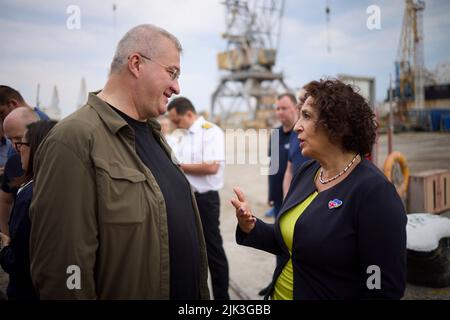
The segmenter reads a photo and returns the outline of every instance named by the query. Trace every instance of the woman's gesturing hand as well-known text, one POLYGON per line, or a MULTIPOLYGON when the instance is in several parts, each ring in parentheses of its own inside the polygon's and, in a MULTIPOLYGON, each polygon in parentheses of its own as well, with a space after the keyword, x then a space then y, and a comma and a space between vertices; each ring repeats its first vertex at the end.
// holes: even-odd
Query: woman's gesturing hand
POLYGON ((237 187, 233 188, 237 198, 231 198, 231 204, 235 207, 236 211, 236 216, 238 220, 239 227, 243 232, 248 233, 252 231, 254 227, 256 222, 256 218, 252 214, 248 203, 243 192, 237 187))

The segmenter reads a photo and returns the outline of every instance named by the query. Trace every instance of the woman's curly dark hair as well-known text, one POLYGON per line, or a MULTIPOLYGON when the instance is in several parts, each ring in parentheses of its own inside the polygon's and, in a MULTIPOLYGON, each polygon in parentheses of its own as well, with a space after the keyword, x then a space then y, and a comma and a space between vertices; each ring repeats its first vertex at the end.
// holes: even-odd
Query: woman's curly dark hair
POLYGON ((377 125, 374 114, 370 107, 363 97, 355 91, 351 85, 348 85, 337 79, 329 79, 325 80, 321 79, 320 81, 313 81, 304 86, 306 93, 303 100, 310 96, 314 99, 313 105, 316 107, 319 114, 317 125, 325 129, 331 142, 341 144, 342 148, 347 151, 355 151, 362 155, 365 155, 370 153, 375 142, 377 125))

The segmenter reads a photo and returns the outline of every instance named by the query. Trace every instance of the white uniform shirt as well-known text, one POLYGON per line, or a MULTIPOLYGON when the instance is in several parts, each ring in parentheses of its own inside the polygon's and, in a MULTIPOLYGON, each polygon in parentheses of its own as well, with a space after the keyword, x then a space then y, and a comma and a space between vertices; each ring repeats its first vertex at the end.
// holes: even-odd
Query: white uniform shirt
POLYGON ((171 148, 174 153, 176 154, 176 151, 178 147, 178 141, 176 137, 170 134, 168 134, 164 136, 166 140, 166 141, 171 148))
POLYGON ((217 173, 213 175, 196 175, 186 174, 186 176, 196 192, 203 193, 210 191, 216 191, 222 188, 223 184, 223 178, 225 158, 225 141, 224 132, 216 125, 207 121, 200 115, 197 119, 182 137, 180 142, 177 147, 176 154, 181 163, 186 164, 199 164, 205 162, 210 162, 215 161, 219 162, 219 169, 217 173))

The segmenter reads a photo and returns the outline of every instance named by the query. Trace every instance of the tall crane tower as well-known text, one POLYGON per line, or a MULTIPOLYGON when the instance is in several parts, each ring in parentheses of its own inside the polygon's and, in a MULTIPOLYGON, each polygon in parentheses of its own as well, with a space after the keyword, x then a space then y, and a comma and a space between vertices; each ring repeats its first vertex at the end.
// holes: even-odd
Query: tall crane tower
POLYGON ((226 31, 221 35, 226 41, 226 51, 218 53, 218 68, 223 71, 218 86, 212 95, 211 104, 211 111, 213 116, 219 116, 222 121, 226 121, 229 116, 235 111, 246 109, 253 120, 258 110, 271 108, 279 91, 280 85, 285 92, 290 90, 284 82, 282 73, 276 73, 272 70, 276 60, 276 56, 279 45, 282 18, 285 0, 226 0, 222 3, 226 6, 226 31))
POLYGON ((405 8, 401 33, 397 54, 397 59, 395 63, 396 75, 396 86, 395 95, 399 100, 400 106, 406 107, 406 101, 414 98, 415 102, 415 109, 424 109, 424 77, 425 71, 424 62, 423 19, 423 12, 425 8, 425 4, 423 0, 405 0, 405 8))

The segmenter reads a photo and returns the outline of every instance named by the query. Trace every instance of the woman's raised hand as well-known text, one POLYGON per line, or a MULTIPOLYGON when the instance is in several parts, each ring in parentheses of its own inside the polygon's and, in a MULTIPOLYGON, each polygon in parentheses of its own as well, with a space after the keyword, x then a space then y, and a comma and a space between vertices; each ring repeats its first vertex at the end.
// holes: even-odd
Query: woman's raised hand
POLYGON ((237 198, 231 198, 231 204, 235 207, 236 211, 236 216, 238 220, 239 227, 243 232, 248 233, 252 231, 254 227, 256 222, 256 218, 252 214, 248 203, 243 192, 237 187, 233 188, 237 198))

